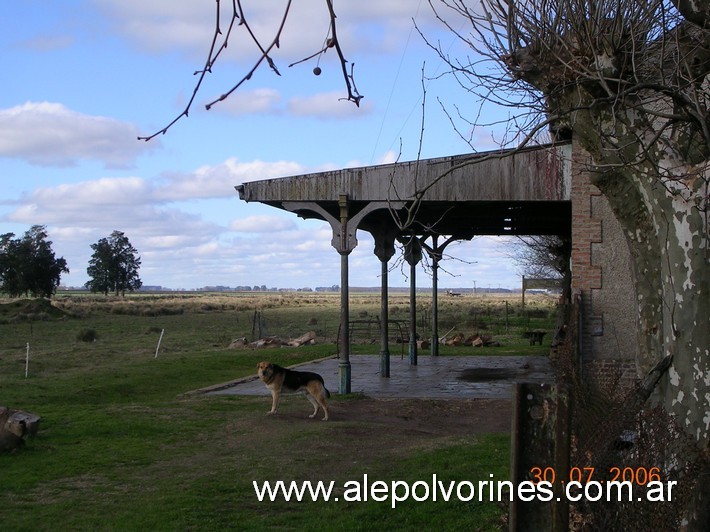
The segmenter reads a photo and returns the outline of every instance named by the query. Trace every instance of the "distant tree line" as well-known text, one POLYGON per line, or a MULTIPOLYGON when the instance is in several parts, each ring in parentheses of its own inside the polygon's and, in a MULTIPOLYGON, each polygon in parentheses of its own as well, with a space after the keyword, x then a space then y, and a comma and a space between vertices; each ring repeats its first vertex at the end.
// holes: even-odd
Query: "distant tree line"
POLYGON ((51 298, 59 285, 61 273, 69 273, 66 261, 63 257, 57 258, 52 248, 52 242, 47 239, 46 227, 41 225, 34 225, 20 238, 15 238, 15 233, 7 233, 0 236, 0 290, 12 297, 30 296, 51 298))
POLYGON ((125 295, 125 291, 136 291, 143 285, 138 273, 141 262, 137 252, 123 232, 113 231, 109 237, 100 239, 97 243, 90 245, 94 252, 89 262, 87 273, 91 279, 84 284, 92 292, 99 292, 107 295, 111 293, 125 295))
MULTIPOLYGON (((66 261, 63 257, 57 258, 48 237, 46 227, 42 225, 34 225, 20 238, 16 238, 14 233, 0 234, 0 291, 12 297, 42 297, 51 298, 59 287, 62 274, 69 273, 66 261)), ((94 250, 87 269, 90 279, 85 285, 89 290, 106 294, 112 293, 124 295, 126 291, 138 290, 142 285, 138 272, 141 262, 136 250, 125 235, 119 231, 113 231, 109 237, 101 239, 90 247, 94 250)))
POLYGON ((253 287, 249 285, 238 285, 234 287, 219 285, 215 286, 204 286, 198 290, 209 292, 315 292, 338 292, 340 289, 339 285, 333 285, 329 287, 317 287, 314 289, 310 287, 294 288, 286 288, 268 287, 265 285, 254 285, 253 287))

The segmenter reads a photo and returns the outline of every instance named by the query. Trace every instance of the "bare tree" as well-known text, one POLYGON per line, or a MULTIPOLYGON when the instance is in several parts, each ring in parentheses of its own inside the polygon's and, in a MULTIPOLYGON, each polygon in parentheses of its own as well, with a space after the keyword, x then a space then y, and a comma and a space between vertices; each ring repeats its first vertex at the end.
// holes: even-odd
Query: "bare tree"
POLYGON ((519 236, 509 240, 510 247, 509 255, 519 268, 522 275, 532 279, 558 279, 561 290, 561 305, 558 313, 556 327, 557 333, 556 340, 560 339, 560 335, 569 321, 571 308, 571 275, 570 262, 572 246, 572 242, 570 238, 553 235, 532 235, 530 236, 519 236))
MULTIPOLYGON (((282 35, 286 28, 291 10, 292 0, 286 2, 278 25, 270 40, 266 43, 257 36, 250 25, 248 11, 241 0, 231 0, 227 9, 223 11, 223 0, 216 0, 215 23, 213 36, 203 68, 193 73, 198 77, 191 96, 182 112, 164 127, 151 135, 138 137, 138 139, 148 141, 166 132, 181 119, 188 116, 198 93, 206 76, 210 74, 228 45, 232 34, 242 30, 253 45, 256 56, 252 67, 238 77, 234 84, 218 97, 205 105, 208 110, 214 105, 226 99, 235 91, 252 78, 253 74, 263 65, 267 65, 275 75, 282 75, 273 56, 274 51, 279 48, 282 35)), ((324 0, 324 9, 327 10, 330 22, 328 33, 324 37, 322 48, 305 58, 288 66, 292 66, 317 57, 333 49, 337 55, 341 66, 343 80, 347 93, 346 99, 358 106, 363 96, 359 93, 355 84, 354 65, 346 60, 338 38, 335 12, 332 0, 324 0)), ((316 66, 313 70, 315 75, 320 75, 320 67, 316 66)))
POLYGON ((522 275, 532 278, 554 278, 567 279, 569 274, 569 264, 571 249, 571 243, 569 239, 553 235, 536 235, 532 236, 521 236, 509 241, 511 247, 509 255, 520 269, 522 275))
POLYGON ((710 9, 707 3, 621 0, 571 0, 535 1, 483 0, 480 11, 473 11, 462 0, 429 1, 438 17, 455 33, 452 17, 468 19, 472 33, 457 33, 470 47, 478 61, 462 62, 437 49, 456 77, 484 102, 523 107, 517 137, 522 145, 549 128, 555 137, 574 138, 591 154, 593 183, 603 192, 624 229, 630 246, 638 304, 642 370, 648 370, 667 354, 675 356, 670 378, 662 382, 665 404, 700 442, 709 442, 710 388, 707 377, 710 372, 710 271, 708 267, 708 197, 710 178, 710 85, 710 9))
POLYGON ((473 59, 450 58, 444 50, 430 43, 450 67, 450 73, 484 105, 495 104, 520 110, 506 140, 524 145, 548 130, 554 138, 573 139, 589 153, 591 178, 608 200, 625 233, 630 247, 639 321, 640 367, 644 374, 666 356, 673 356, 673 365, 659 386, 662 403, 706 450, 710 441, 710 278, 708 238, 708 204, 710 188, 710 3, 681 0, 521 0, 482 0, 480 4, 454 0, 428 0, 440 20, 470 48, 473 59), (471 32, 457 31, 463 18, 471 32))

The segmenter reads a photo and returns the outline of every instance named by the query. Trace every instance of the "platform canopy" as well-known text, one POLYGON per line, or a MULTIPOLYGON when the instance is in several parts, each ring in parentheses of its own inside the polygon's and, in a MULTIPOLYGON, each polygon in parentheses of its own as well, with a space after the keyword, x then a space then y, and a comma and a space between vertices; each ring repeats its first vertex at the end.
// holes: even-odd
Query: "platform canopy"
POLYGON ((477 235, 552 235, 569 236, 571 224, 570 190, 571 186, 571 143, 523 149, 479 153, 330 171, 250 182, 236 186, 240 199, 249 202, 258 202, 297 213, 301 217, 330 221, 339 219, 343 200, 347 200, 348 218, 360 216, 356 227, 375 234, 387 227, 418 236, 437 234, 469 239, 477 235))
MULTIPOLYGON (((255 201, 293 212, 304 218, 316 218, 329 222, 333 232, 332 244, 341 256, 341 309, 339 347, 340 393, 350 393, 351 374, 349 338, 349 297, 348 256, 357 244, 356 233, 359 228, 371 233, 375 242, 374 252, 381 262, 381 376, 389 377, 387 286, 387 263, 394 253, 396 239, 404 244, 404 258, 410 265, 409 364, 417 365, 415 269, 425 245, 432 258, 433 300, 433 346, 438 346, 436 297, 438 258, 449 242, 470 239, 477 235, 557 235, 565 237, 571 235, 571 144, 563 144, 429 159, 316 173, 244 183, 236 187, 241 200, 249 202, 255 201), (439 244, 439 236, 447 237, 439 244), (431 237, 431 245, 423 243, 431 237)), ((432 356, 438 352, 432 347, 432 356)))

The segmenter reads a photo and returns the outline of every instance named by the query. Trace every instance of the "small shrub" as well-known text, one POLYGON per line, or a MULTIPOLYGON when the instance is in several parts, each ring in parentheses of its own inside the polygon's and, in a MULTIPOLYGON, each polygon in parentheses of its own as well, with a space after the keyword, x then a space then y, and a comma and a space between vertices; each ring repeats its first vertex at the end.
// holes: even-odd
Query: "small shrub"
POLYGON ((231 344, 233 339, 232 336, 227 333, 220 333, 217 337, 216 343, 212 344, 216 347, 219 347, 228 346, 231 344))
POLYGON ((98 336, 94 329, 81 329, 77 334, 77 340, 85 342, 93 342, 97 340, 98 336))

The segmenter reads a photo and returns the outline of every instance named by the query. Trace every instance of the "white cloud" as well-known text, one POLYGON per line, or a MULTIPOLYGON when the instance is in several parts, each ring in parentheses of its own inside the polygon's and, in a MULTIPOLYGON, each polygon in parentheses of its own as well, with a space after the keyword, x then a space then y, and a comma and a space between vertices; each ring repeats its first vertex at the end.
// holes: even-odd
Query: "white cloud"
POLYGON ((41 187, 31 193, 30 198, 34 202, 46 205, 59 204, 69 204, 80 208, 110 204, 115 205, 134 205, 141 202, 141 198, 146 198, 149 192, 148 184, 140 177, 124 177, 122 178, 104 178, 72 184, 63 184, 53 187, 41 187))
POLYGON ((102 10, 116 27, 118 31, 130 40, 140 49, 152 52, 163 52, 177 49, 194 49, 206 51, 213 33, 214 21, 214 3, 192 2, 177 2, 170 0, 152 0, 148 2, 141 0, 92 0, 102 10))
POLYGON ((165 201, 188 200, 203 198, 229 197, 236 195, 234 187, 244 182, 301 174, 307 171, 301 164, 288 161, 266 162, 258 160, 247 162, 241 162, 236 158, 230 158, 217 165, 207 165, 199 168, 189 173, 169 173, 164 176, 166 181, 155 194, 156 198, 165 201))
POLYGON ((393 150, 389 150, 383 154, 380 158, 377 164, 391 164, 397 162, 398 158, 399 158, 399 154, 393 150))
POLYGON ((48 102, 29 102, 7 109, 0 110, 0 156, 23 159, 34 165, 63 167, 76 165, 80 159, 101 161, 108 168, 123 168, 130 167, 138 156, 147 151, 156 148, 159 144, 149 144, 136 141, 139 132, 136 126, 112 118, 88 115, 73 111, 61 104, 48 102))
POLYGON ((102 226, 106 223, 112 224, 138 222, 144 223, 158 214, 162 217, 166 211, 159 209, 160 204, 200 199, 236 197, 235 186, 243 182, 306 173, 307 169, 298 163, 287 161, 267 162, 259 161, 241 162, 235 158, 230 158, 217 165, 206 165, 191 172, 168 174, 157 180, 147 180, 137 176, 121 177, 108 177, 51 187, 40 187, 28 192, 12 203, 19 205, 5 217, 9 220, 18 223, 50 223, 64 226, 85 223, 91 226, 102 226))
MULTIPOLYGON (((201 58, 208 50, 214 34, 215 2, 177 2, 170 0, 92 0, 115 24, 118 31, 142 50, 162 53, 179 49, 201 58)), ((433 14, 428 5, 394 0, 361 0, 357 2, 339 3, 335 5, 339 38, 347 56, 363 51, 376 54, 400 49, 412 29, 412 18, 416 17, 419 24, 428 25, 433 19, 433 14)), ((287 64, 317 52, 323 45, 329 33, 329 16, 325 2, 293 2, 278 47, 273 49, 272 56, 280 63, 279 68, 285 68, 287 64)), ((243 2, 246 21, 265 49, 271 44, 282 21, 285 2, 253 2, 243 2)), ((225 54, 242 59, 259 57, 259 52, 243 26, 236 26, 225 54)), ((221 38, 226 35, 231 15, 231 3, 221 2, 221 38)))
POLYGON ((252 90, 239 90, 234 93, 228 98, 215 107, 216 110, 238 116, 250 114, 273 113, 277 113, 281 112, 280 106, 281 102, 281 95, 277 90, 268 88, 260 88, 252 90))
MULTIPOLYGON (((268 265, 302 261, 309 264, 321 254, 320 261, 337 269, 339 263, 337 255, 330 247, 330 228, 325 224, 298 221, 295 215, 255 215, 224 224, 207 221, 207 213, 194 214, 185 211, 181 202, 197 198, 236 195, 233 186, 245 180, 306 172, 302 166, 287 161, 268 163, 260 161, 242 162, 232 158, 218 165, 201 167, 192 172, 149 180, 137 176, 111 177, 33 189, 7 205, 15 204, 15 209, 4 216, 5 221, 25 225, 46 224, 57 255, 67 257, 71 273, 62 277, 65 284, 80 287, 87 279, 85 272, 91 253, 90 245, 116 230, 123 231, 142 257, 141 277, 145 283, 190 288, 212 284, 235 285, 260 281, 274 287, 289 285, 292 276, 268 265)), ((302 276, 318 275, 316 266, 310 267, 302 276)), ((232 219, 235 213, 228 211, 218 216, 232 219)), ((299 285, 309 285, 304 279, 299 285)))
POLYGON ((288 103, 288 110, 290 114, 297 116, 310 116, 325 119, 337 119, 347 117, 359 117, 372 112, 373 106, 366 100, 362 100, 359 107, 345 99, 345 95, 343 92, 338 91, 334 92, 314 94, 306 97, 295 97, 290 99, 288 103))
POLYGON ((250 216, 240 219, 234 220, 230 225, 230 230, 235 232, 252 233, 272 233, 284 231, 290 231, 296 229, 295 218, 292 214, 292 219, 287 219, 274 216, 258 215, 260 216, 250 216))
POLYGON ((266 114, 281 115, 286 114, 299 117, 313 117, 323 119, 358 118, 373 112, 373 104, 365 99, 361 101, 359 107, 346 99, 345 91, 339 91, 291 97, 285 104, 278 90, 267 88, 259 88, 252 90, 241 90, 236 91, 213 108, 216 111, 238 116, 253 114, 266 114))
POLYGON ((64 238, 82 239, 87 247, 91 242, 86 239, 105 237, 113 230, 119 230, 138 236, 149 247, 164 247, 192 245, 203 242, 220 231, 215 224, 203 221, 201 217, 173 208, 162 207, 154 198, 155 194, 149 182, 137 177, 121 178, 104 178, 93 181, 39 188, 25 195, 16 202, 21 205, 5 216, 7 220, 17 223, 50 225, 60 231, 64 238))
POLYGON ((105 227, 107 221, 109 226, 117 221, 128 222, 143 219, 148 215, 144 211, 150 208, 145 205, 149 198, 149 187, 145 181, 136 177, 126 178, 105 178, 72 184, 64 184, 53 187, 41 187, 23 196, 18 202, 21 206, 7 215, 7 219, 19 223, 40 224, 56 224, 61 226, 86 225, 90 227, 105 227))
MULTIPOLYGON (((172 0, 93 0, 108 16, 119 32, 144 51, 162 53, 182 49, 192 56, 203 57, 207 52, 215 32, 215 2, 176 2, 172 0)), ((326 4, 316 6, 312 3, 294 2, 287 26, 283 33, 279 48, 273 48, 273 56, 282 56, 286 53, 312 53, 320 47, 328 29, 326 4), (302 31, 305 27, 314 31, 302 31)), ((244 5, 246 21, 265 49, 272 44, 283 15, 284 2, 249 2, 244 5)), ((261 54, 244 27, 236 22, 227 47, 221 56, 257 59, 261 54)), ((227 34, 232 14, 231 2, 220 2, 221 11, 219 44, 227 34)))

